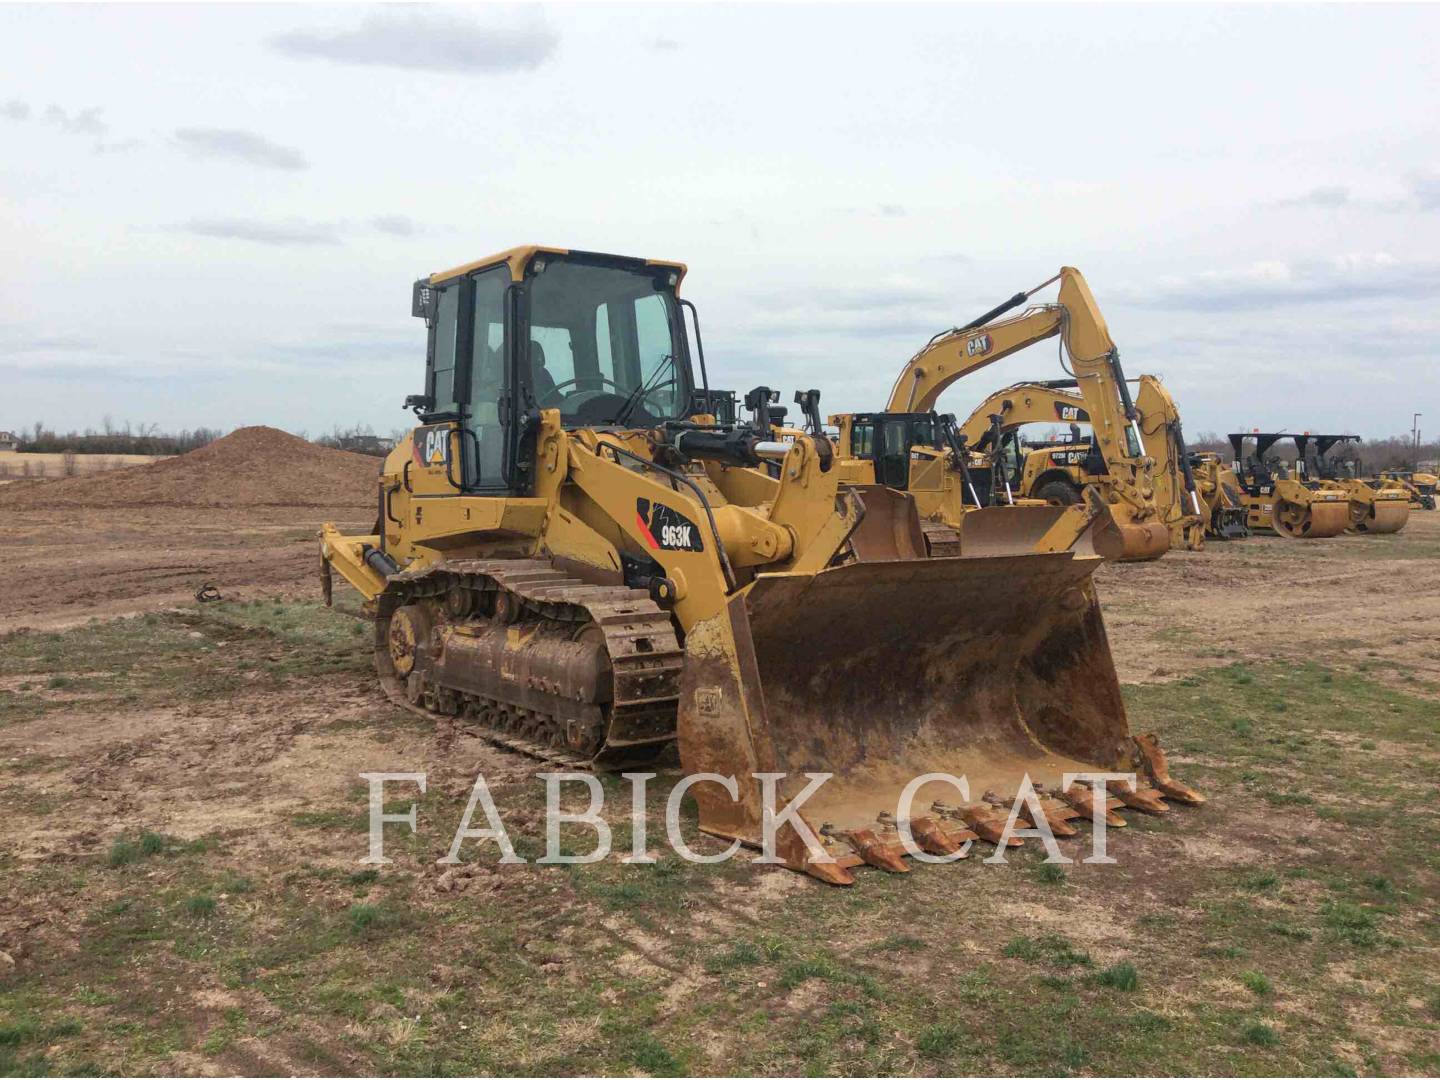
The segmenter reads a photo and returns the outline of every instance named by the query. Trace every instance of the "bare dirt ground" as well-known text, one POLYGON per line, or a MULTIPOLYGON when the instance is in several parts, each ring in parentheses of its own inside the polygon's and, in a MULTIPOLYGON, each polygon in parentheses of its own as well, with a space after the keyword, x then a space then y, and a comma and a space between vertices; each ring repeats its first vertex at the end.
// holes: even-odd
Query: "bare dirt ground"
POLYGON ((1209 543, 1203 552, 1175 551, 1152 563, 1105 566, 1095 575, 1122 680, 1128 682, 1175 678, 1200 665, 1215 666, 1239 660, 1279 658, 1348 664, 1383 660, 1428 671, 1440 679, 1440 512, 1413 511, 1403 532, 1387 536, 1341 536, 1322 541, 1291 541, 1260 533, 1243 542, 1209 543))
MULTIPOLYGON (((543 791, 530 761, 438 730, 386 704, 368 673, 368 627, 349 613, 318 608, 314 531, 325 517, 369 527, 366 500, 331 506, 7 510, 0 616, 0 1024, 0 1072, 676 1074, 1434 1073, 1440 1066, 1440 812, 1433 795, 1440 764, 1440 514, 1415 513, 1404 534, 1303 543, 1261 538, 1099 571, 1097 579, 1134 730, 1159 730, 1181 775, 1212 797, 1207 807, 1134 822, 1111 841, 1119 866, 1044 867, 1030 843, 1005 866, 925 867, 899 878, 870 873, 844 891, 750 863, 499 867, 490 847, 449 873, 434 861, 446 852, 475 775, 485 775, 523 856, 543 851, 543 791), (365 771, 426 771, 427 793, 397 784, 386 809, 418 804, 419 833, 388 827, 389 866, 365 867, 365 771), (190 597, 209 581, 227 600, 201 607, 190 597)), ((650 803, 658 806, 675 777, 661 776, 650 803)), ((579 828, 566 839, 586 851, 591 835, 579 828)), ((606 781, 617 808, 629 790, 606 781)))

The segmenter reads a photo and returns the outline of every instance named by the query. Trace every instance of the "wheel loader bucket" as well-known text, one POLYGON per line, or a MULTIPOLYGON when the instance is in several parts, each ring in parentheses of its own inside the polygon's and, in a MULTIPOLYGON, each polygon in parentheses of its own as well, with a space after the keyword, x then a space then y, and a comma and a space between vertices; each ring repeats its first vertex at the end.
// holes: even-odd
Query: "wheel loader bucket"
POLYGON ((1061 786, 1065 772, 1130 771, 1142 760, 1142 782, 1110 802, 1164 811, 1159 793, 1197 803, 1201 797, 1170 778, 1154 739, 1131 739, 1108 640, 1089 579, 1101 559, 1057 553, 853 563, 812 573, 763 574, 731 600, 723 616, 689 634, 680 716, 680 750, 685 769, 738 777, 738 799, 712 783, 694 786, 703 831, 760 845, 763 816, 758 788, 747 773, 780 773, 782 804, 805 788, 808 774, 830 774, 799 812, 812 831, 824 837, 831 863, 788 831, 778 837, 777 851, 786 864, 839 884, 853 881, 848 869, 865 862, 891 870, 907 870, 897 822, 907 819, 922 850, 943 854, 978 836, 996 840, 1013 797, 1027 778, 1046 792, 1045 811, 1059 833, 1069 819, 1089 814, 1093 792, 1061 786), (944 779, 921 783, 908 809, 897 804, 910 781, 933 772, 966 778, 969 799, 944 779))

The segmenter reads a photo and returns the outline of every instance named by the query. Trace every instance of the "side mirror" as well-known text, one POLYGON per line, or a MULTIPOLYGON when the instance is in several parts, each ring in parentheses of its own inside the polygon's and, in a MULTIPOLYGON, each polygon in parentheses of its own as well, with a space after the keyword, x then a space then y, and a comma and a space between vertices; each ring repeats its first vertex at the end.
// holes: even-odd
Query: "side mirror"
POLYGON ((408 395, 405 399, 403 408, 416 411, 417 413, 431 411, 434 407, 434 397, 425 393, 419 395, 408 395))

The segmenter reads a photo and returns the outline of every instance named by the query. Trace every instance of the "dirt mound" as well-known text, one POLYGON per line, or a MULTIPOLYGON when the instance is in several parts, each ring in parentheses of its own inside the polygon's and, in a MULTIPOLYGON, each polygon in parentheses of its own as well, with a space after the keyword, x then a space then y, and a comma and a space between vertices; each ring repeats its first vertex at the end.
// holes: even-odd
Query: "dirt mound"
POLYGON ((0 508, 21 510, 66 507, 102 508, 171 506, 180 507, 373 507, 380 460, 374 457, 321 447, 275 428, 259 426, 242 428, 198 450, 156 462, 92 475, 0 486, 0 508))

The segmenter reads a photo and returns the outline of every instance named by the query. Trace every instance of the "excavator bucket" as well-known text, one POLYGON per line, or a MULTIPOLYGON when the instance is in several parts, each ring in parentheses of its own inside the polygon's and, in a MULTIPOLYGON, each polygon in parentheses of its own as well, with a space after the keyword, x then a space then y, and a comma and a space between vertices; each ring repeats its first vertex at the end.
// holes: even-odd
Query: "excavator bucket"
MULTIPOLYGON (((1188 802, 1204 801, 1169 775, 1157 743, 1132 739, 1104 626, 1089 578, 1101 560, 1068 552, 854 563, 810 573, 761 574, 728 604, 726 635, 733 642, 737 695, 745 700, 745 716, 725 714, 723 690, 705 686, 720 668, 713 635, 692 634, 686 645, 688 686, 681 689, 680 750, 687 769, 734 775, 744 769, 785 774, 778 792, 793 799, 812 774, 831 774, 799 811, 836 861, 819 861, 792 837, 778 849, 788 865, 835 883, 851 883, 850 868, 864 863, 888 870, 906 870, 897 825, 906 814, 921 849, 940 854, 969 839, 999 840, 1008 807, 1027 778, 1045 794, 1042 807, 1060 835, 1071 818, 1089 820, 1095 794, 1087 787, 1061 784, 1065 772, 1128 771, 1141 776, 1135 788, 1115 791, 1107 806, 1163 812, 1162 795, 1188 802), (913 779, 934 772, 966 778, 969 800, 945 779, 923 782, 907 810, 899 795, 913 779)), ((743 777, 739 799, 696 785, 702 830, 758 845, 763 813, 743 777)))
POLYGON ((1170 533, 1166 525, 1159 521, 1136 522, 1122 520, 1113 513, 1104 513, 1093 531, 1092 542, 1095 551, 1106 559, 1125 562, 1154 560, 1165 554, 1170 549, 1170 533))

